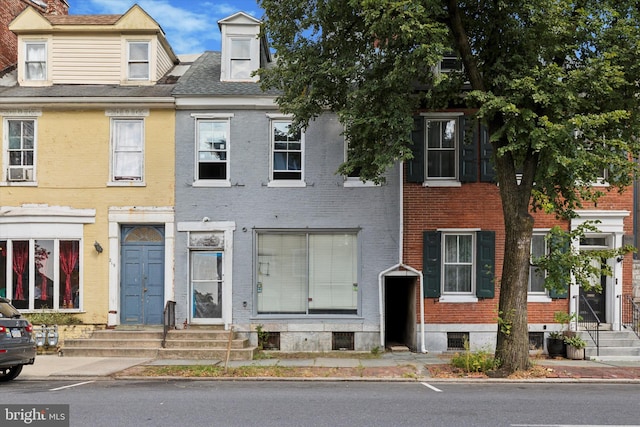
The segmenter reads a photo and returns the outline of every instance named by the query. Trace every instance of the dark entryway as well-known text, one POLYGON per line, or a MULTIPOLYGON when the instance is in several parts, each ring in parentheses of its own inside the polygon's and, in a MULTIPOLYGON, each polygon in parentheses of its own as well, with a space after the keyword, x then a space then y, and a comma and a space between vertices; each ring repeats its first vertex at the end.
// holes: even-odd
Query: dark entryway
MULTIPOLYGON (((587 291, 580 287, 580 304, 579 315, 584 321, 591 322, 595 322, 598 320, 602 323, 606 323, 606 308, 607 276, 603 275, 600 278, 601 291, 596 290, 595 288, 587 291), (583 295, 591 308, 590 311, 584 302, 583 295), (594 316, 593 312, 597 316, 597 320, 594 316)), ((603 268, 607 260, 602 260, 603 268)))
POLYGON ((399 277, 391 276, 387 276, 385 280, 385 299, 384 303, 385 319, 385 347, 388 348, 392 346, 405 346, 415 352, 417 348, 416 341, 416 304, 417 298, 416 287, 418 283, 418 278, 413 276, 409 277, 405 276, 399 277))

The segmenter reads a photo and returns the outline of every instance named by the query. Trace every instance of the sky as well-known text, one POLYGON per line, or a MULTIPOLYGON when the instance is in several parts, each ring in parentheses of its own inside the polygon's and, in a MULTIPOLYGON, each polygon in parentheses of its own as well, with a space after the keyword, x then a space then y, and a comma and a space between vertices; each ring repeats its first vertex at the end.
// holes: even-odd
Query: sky
POLYGON ((244 12, 258 19, 262 18, 263 12, 258 6, 256 0, 106 0, 68 0, 70 15, 101 14, 124 14, 133 4, 137 4, 143 9, 161 26, 167 38, 175 53, 179 55, 183 54, 200 53, 206 50, 219 51, 221 34, 217 22, 221 19, 240 11, 244 12))

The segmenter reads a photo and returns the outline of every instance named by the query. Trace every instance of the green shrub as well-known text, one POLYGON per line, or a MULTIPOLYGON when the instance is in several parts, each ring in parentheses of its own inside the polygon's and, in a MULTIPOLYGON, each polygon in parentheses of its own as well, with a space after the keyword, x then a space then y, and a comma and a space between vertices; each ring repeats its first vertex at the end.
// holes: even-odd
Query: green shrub
POLYGON ((450 363, 455 367, 461 369, 466 372, 480 372, 485 373, 494 370, 498 367, 498 362, 493 355, 493 354, 485 350, 470 351, 468 342, 466 340, 464 344, 465 350, 463 353, 456 353, 451 359, 450 363))
POLYGON ((25 313, 22 315, 34 325, 74 325, 83 324, 82 320, 71 313, 65 313, 53 311, 47 311, 43 308, 41 311, 30 313, 25 313))

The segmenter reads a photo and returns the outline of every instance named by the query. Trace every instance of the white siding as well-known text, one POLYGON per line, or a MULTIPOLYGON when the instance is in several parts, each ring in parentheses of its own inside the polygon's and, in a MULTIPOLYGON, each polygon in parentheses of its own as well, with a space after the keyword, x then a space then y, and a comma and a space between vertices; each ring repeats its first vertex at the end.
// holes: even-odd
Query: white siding
POLYGON ((156 81, 162 77, 163 77, 165 73, 171 69, 173 65, 166 50, 163 48, 162 44, 158 42, 157 45, 158 46, 157 51, 157 60, 156 81))
POLYGON ((54 36, 52 47, 52 83, 57 84, 119 84, 121 79, 122 60, 121 55, 121 40, 119 35, 113 36, 96 36, 87 34, 80 37, 54 36))

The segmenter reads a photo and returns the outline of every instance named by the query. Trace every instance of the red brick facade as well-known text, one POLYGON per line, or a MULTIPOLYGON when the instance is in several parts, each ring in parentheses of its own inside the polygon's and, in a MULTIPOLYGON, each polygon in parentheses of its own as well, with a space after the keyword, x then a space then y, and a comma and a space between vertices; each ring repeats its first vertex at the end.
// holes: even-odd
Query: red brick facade
MULTIPOLYGON (((496 232, 495 247, 495 272, 496 282, 494 298, 481 299, 473 303, 454 303, 440 302, 438 298, 425 298, 424 306, 425 324, 495 324, 500 290, 498 281, 502 272, 505 238, 503 217, 498 187, 491 183, 463 183, 458 187, 426 187, 419 183, 412 183, 404 181, 404 263, 422 271, 423 267, 423 231, 442 229, 468 229, 492 230, 496 232)), ((633 235, 633 191, 629 189, 621 194, 613 190, 600 200, 595 208, 600 211, 605 210, 628 211, 630 215, 624 219, 624 236, 633 235)), ((564 298, 545 302, 530 302, 528 308, 528 319, 530 324, 553 323, 553 312, 558 311, 569 311, 570 298, 564 298)), ((632 294, 632 256, 627 256, 623 261, 623 271, 621 279, 623 283, 623 294, 632 294)), ((559 222, 552 216, 536 213, 534 228, 548 229, 559 222)), ((564 221, 564 229, 570 225, 564 221)), ((586 204, 584 209, 591 208, 586 204)))
POLYGON ((9 23, 28 6, 32 6, 39 11, 45 14, 54 15, 68 15, 69 6, 66 0, 0 0, 0 76, 4 70, 12 68, 16 64, 17 58, 17 37, 8 28, 9 23))

